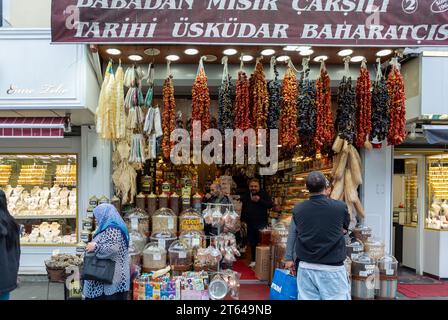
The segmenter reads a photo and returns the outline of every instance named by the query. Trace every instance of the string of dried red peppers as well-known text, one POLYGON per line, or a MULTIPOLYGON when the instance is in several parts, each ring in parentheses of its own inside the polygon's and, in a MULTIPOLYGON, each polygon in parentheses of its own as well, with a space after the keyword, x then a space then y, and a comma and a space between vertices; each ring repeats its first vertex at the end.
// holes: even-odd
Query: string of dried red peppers
POLYGON ((207 77, 203 68, 201 68, 195 80, 192 90, 192 121, 201 121, 201 134, 206 130, 210 129, 210 98, 209 91, 207 83, 207 77))
POLYGON ((297 78, 292 68, 288 67, 283 80, 282 96, 280 120, 280 142, 283 148, 284 153, 289 155, 293 154, 298 145, 297 110, 298 86, 297 78))
POLYGON ((163 90, 163 102, 162 125, 163 134, 162 141, 162 147, 163 155, 166 159, 170 157, 171 148, 174 144, 170 142, 170 136, 172 131, 175 130, 176 126, 175 104, 173 80, 172 75, 165 79, 163 90))
POLYGON ((360 70, 360 74, 357 81, 356 88, 357 116, 357 133, 355 141, 357 147, 362 148, 365 144, 368 139, 372 129, 371 116, 371 104, 372 100, 371 85, 371 81, 369 72, 366 66, 363 65, 360 70))
POLYGON ((325 149, 329 149, 333 143, 334 137, 334 125, 333 114, 331 108, 331 84, 329 75, 326 68, 321 68, 320 76, 316 82, 316 108, 317 112, 316 119, 316 131, 314 141, 316 145, 316 151, 321 152, 325 149))
POLYGON ((258 62, 254 73, 252 77, 253 79, 252 93, 253 119, 253 125, 255 129, 264 129, 267 127, 267 123, 269 104, 269 97, 267 87, 267 83, 262 63, 258 62))
POLYGON ((244 131, 251 128, 250 114, 249 97, 249 81, 247 75, 243 70, 238 73, 238 78, 236 84, 235 114, 235 128, 240 129, 244 131))
POLYGON ((389 75, 387 82, 389 96, 390 102, 390 114, 389 112, 390 125, 387 140, 389 145, 399 145, 405 140, 406 136, 406 123, 405 112, 406 114, 405 102, 404 81, 400 71, 396 66, 393 66, 391 73, 389 75))

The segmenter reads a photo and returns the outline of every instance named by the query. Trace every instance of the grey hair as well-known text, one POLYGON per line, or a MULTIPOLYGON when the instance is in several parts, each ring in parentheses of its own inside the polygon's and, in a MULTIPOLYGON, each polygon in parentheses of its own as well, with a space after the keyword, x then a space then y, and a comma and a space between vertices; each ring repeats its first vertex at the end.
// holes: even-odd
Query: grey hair
POLYGON ((328 184, 328 180, 327 179, 323 173, 319 171, 313 171, 307 176, 306 181, 306 186, 310 193, 320 193, 324 191, 328 184))

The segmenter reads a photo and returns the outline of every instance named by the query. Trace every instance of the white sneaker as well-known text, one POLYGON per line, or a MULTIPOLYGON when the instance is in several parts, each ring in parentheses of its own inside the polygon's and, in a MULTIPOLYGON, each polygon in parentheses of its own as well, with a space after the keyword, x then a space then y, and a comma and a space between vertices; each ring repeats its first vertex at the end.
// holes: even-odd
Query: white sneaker
POLYGON ((254 268, 256 266, 256 262, 251 262, 249 265, 250 268, 254 268))

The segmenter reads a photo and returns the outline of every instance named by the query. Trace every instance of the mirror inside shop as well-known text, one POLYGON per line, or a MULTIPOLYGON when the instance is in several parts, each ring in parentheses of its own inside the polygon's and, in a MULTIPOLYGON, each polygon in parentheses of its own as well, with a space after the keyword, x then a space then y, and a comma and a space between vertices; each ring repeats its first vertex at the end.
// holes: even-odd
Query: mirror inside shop
POLYGON ((78 241, 77 230, 78 202, 77 189, 78 185, 77 160, 77 154, 0 154, 0 189, 5 192, 9 211, 22 227, 20 243, 25 246, 50 245, 76 245, 78 241))
MULTIPOLYGON (((272 281, 276 269, 284 266, 293 206, 310 198, 304 180, 311 171, 321 171, 328 178, 328 197, 346 202, 351 219, 350 231, 346 238, 348 251, 346 267, 359 275, 356 281, 365 281, 373 272, 372 264, 384 258, 388 261, 387 273, 394 280, 397 275, 395 260, 387 255, 384 242, 373 237, 376 231, 364 223, 365 214, 360 195, 363 183, 363 151, 373 152, 385 145, 400 145, 406 137, 404 106, 404 81, 400 69, 404 51, 381 48, 338 48, 299 46, 275 47, 251 46, 196 46, 92 45, 91 50, 100 54, 104 76, 96 116, 96 131, 103 140, 111 141, 114 195, 90 194, 86 212, 80 212, 78 253, 83 253, 96 228, 93 212, 100 203, 111 203, 121 213, 130 233, 130 250, 133 287, 131 298, 138 300, 179 299, 179 287, 182 282, 182 299, 223 299, 228 295, 238 299, 240 280, 272 281), (242 207, 246 197, 259 197, 266 205, 256 222, 244 217, 242 207), (227 136, 236 129, 266 131, 264 135, 227 136), (175 129, 183 143, 179 150, 170 138, 175 129), (208 138, 207 129, 217 129, 208 138)), ((69 200, 64 202, 70 211, 73 188, 58 183, 57 175, 46 185, 37 183, 31 187, 65 188, 69 200)), ((39 241, 46 239, 37 223, 24 233, 24 241, 34 242, 36 232, 39 241)), ((357 298, 374 299, 375 291, 373 287, 367 293, 355 290, 352 294, 357 298)), ((59 238, 69 235, 70 219, 64 219, 59 238)), ((15 175, 22 163, 17 157, 12 171, 15 175)), ((394 292, 385 290, 382 298, 393 298, 394 292)), ((48 228, 52 231, 54 219, 47 219, 48 228)), ((42 161, 35 158, 36 166, 42 166, 42 161)))

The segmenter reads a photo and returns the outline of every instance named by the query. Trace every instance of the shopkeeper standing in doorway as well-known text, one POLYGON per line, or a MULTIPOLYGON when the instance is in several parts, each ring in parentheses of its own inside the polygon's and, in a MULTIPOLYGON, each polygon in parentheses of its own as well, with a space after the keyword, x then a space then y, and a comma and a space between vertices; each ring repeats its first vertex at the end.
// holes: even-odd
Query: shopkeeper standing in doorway
POLYGON ((249 192, 242 197, 242 209, 241 220, 247 224, 248 241, 251 249, 251 261, 250 267, 255 267, 256 255, 256 250, 259 240, 259 231, 267 227, 268 225, 268 209, 273 208, 273 202, 270 196, 263 190, 261 190, 259 179, 251 179, 249 182, 249 192))

